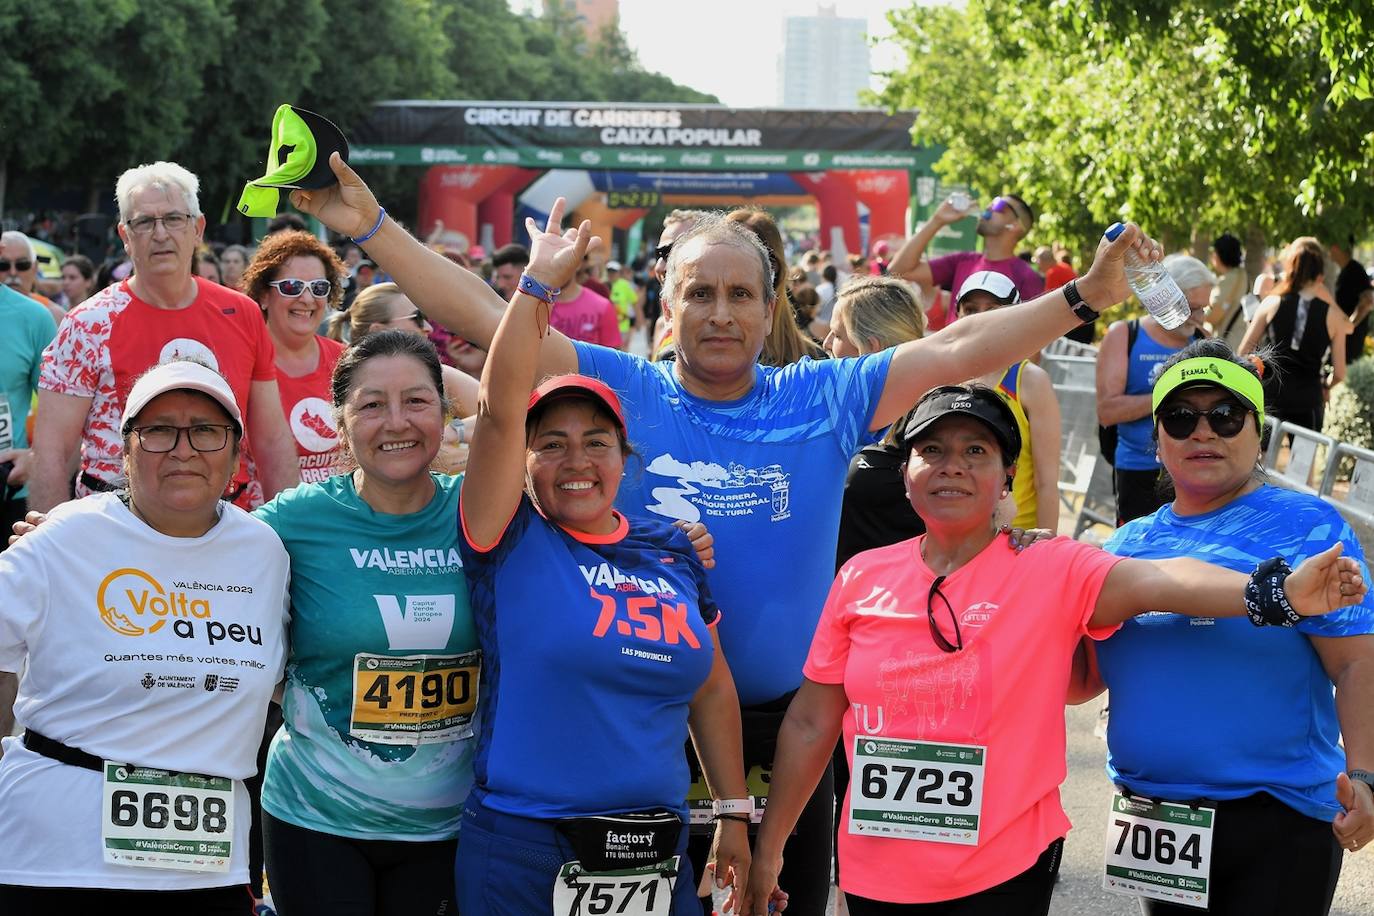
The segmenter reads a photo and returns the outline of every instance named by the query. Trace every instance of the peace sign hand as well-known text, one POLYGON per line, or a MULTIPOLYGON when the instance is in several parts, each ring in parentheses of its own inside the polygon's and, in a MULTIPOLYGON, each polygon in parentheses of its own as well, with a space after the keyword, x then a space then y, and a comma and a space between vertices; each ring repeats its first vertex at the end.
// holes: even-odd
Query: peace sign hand
POLYGON ((554 202, 544 230, 540 231, 532 218, 526 218, 526 228, 531 240, 530 261, 524 272, 538 282, 550 288, 561 288, 572 281, 586 254, 598 250, 603 245, 602 238, 591 235, 591 225, 588 219, 575 228, 562 229, 561 224, 567 201, 562 196, 554 202))

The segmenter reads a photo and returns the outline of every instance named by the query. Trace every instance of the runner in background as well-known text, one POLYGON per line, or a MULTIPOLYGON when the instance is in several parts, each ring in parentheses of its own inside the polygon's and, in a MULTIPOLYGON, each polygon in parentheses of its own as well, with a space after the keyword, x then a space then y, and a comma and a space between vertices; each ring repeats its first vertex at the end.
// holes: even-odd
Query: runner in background
POLYGON ((229 382, 244 412, 247 443, 229 497, 247 509, 299 482, 295 449, 281 408, 272 345, 257 304, 240 293, 192 275, 192 260, 203 235, 205 220, 199 209, 197 177, 176 163, 160 162, 127 170, 120 177, 115 191, 121 219, 117 229, 134 266, 134 275, 103 290, 67 314, 46 353, 41 374, 34 447, 37 458, 31 480, 30 507, 43 512, 72 497, 74 476, 76 495, 110 491, 120 484, 122 446, 118 432, 123 402, 134 381, 150 367, 177 357, 191 357, 218 369, 229 382), (260 487, 248 473, 247 454, 251 450, 260 487))
MULTIPOLYGON (((1041 916, 1047 914, 1069 822, 1059 801, 1059 785, 1066 776, 1064 706, 1072 662, 1081 636, 1103 639, 1136 614, 1163 607, 1196 616, 1244 616, 1249 577, 1190 559, 1126 560, 1065 537, 1034 544, 1018 554, 991 522, 997 502, 1007 494, 1021 441, 1014 416, 999 396, 984 386, 943 386, 921 398, 903 432, 909 500, 928 526, 925 536, 857 555, 842 568, 832 587, 806 663, 806 679, 789 708, 780 735, 768 806, 758 835, 749 891, 733 912, 758 914, 777 899, 784 846, 842 731, 854 776, 840 819, 841 884, 851 914, 948 914, 960 916, 1041 916)), ((1360 601, 1365 589, 1358 564, 1333 550, 1306 561, 1276 589, 1301 614, 1319 614, 1360 601)), ((1288 619, 1272 595, 1261 606, 1265 623, 1288 619)))
POLYGON ((242 291, 259 304, 274 344, 282 405, 295 442, 302 483, 318 482, 338 471, 340 444, 333 416, 330 390, 334 367, 345 348, 342 343, 315 333, 328 309, 341 306, 345 268, 333 251, 309 233, 289 230, 264 238, 242 278, 242 291))
POLYGON ((178 360, 153 368, 132 386, 119 425, 129 488, 63 504, 37 529, 0 555, 0 668, 13 671, 28 662, 15 708, 25 737, 7 738, 0 768, 0 912, 13 916, 65 913, 247 914, 249 799, 242 782, 256 771, 253 750, 286 654, 288 556, 269 528, 219 499, 238 464, 243 421, 227 380, 202 364, 178 360))
MULTIPOLYGON (((395 283, 387 282, 369 286, 358 295, 345 311, 330 316, 328 335, 332 340, 347 340, 354 346, 371 334, 386 330, 399 330, 429 339, 431 325, 423 314, 395 283)), ((449 474, 460 473, 465 465, 467 449, 472 429, 471 419, 477 408, 478 379, 452 366, 441 366, 445 399, 453 411, 450 426, 446 429, 435 469, 449 474)))
MULTIPOLYGON (((976 381, 997 391, 1015 416, 1022 443, 1009 505, 999 509, 999 517, 1013 527, 1025 529, 1039 528, 1057 532, 1059 508, 1058 482, 1061 445, 1061 415, 1056 395, 1047 372, 1027 359, 1001 371, 987 374, 976 381)), ((1020 302, 1020 295, 1010 278, 994 271, 980 271, 969 276, 960 289, 956 301, 957 314, 960 318, 1020 302)))

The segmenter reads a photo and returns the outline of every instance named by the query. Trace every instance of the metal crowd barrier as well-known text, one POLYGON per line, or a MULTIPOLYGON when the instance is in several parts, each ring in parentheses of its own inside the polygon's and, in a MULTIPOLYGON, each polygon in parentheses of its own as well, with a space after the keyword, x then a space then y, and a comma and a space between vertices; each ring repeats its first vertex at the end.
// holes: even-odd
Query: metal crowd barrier
MULTIPOLYGON (((1099 455, 1095 399, 1096 348, 1061 339, 1044 349, 1040 363, 1051 377, 1061 407, 1062 431, 1059 489, 1065 512, 1078 514, 1072 534, 1077 539, 1097 525, 1113 526, 1116 520, 1111 468, 1099 455)), ((1337 508, 1352 526, 1370 553, 1374 555, 1374 451, 1336 440, 1322 433, 1268 416, 1265 423, 1270 437, 1263 458, 1264 466, 1275 484, 1318 496, 1337 508)))

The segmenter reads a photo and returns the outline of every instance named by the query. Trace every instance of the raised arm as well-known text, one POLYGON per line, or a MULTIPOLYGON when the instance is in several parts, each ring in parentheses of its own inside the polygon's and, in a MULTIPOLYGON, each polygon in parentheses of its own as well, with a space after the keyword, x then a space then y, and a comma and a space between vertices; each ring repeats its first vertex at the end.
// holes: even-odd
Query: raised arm
POLYGON ((1263 301, 1249 325, 1242 341, 1237 350, 1238 354, 1243 355, 1253 352, 1259 345, 1270 321, 1279 302, 1278 297, 1269 297, 1263 301))
POLYGON ((926 250, 941 229, 971 214, 956 209, 947 199, 937 209, 930 219, 920 226, 915 234, 906 240, 899 248, 888 266, 888 274, 925 286, 932 285, 931 266, 925 256, 926 250))
MULTIPOLYGON (((1245 591, 1250 577, 1243 573, 1218 567, 1190 557, 1161 560, 1124 559, 1111 569, 1101 590, 1089 625, 1094 629, 1117 625, 1138 614, 1153 610, 1169 611, 1193 616, 1234 617, 1246 614, 1245 591)), ((1366 590, 1358 561, 1341 555, 1344 546, 1338 542, 1330 548, 1303 561, 1283 582, 1282 592, 1293 609, 1304 616, 1315 616, 1362 601, 1366 590)))
MULTIPOLYGON (((499 295, 480 278, 422 244, 383 213, 379 203, 360 177, 334 152, 329 161, 339 183, 323 189, 291 192, 291 203, 299 209, 314 216, 332 230, 360 240, 376 227, 375 234, 361 243, 370 258, 391 275, 409 298, 427 315, 452 332, 484 349, 489 349, 506 305, 499 295)), ((577 358, 570 341, 562 335, 552 331, 543 338, 539 355, 542 374, 561 374, 577 371, 577 358)))
MULTIPOLYGON (((495 331, 480 383, 477 417, 470 449, 462 497, 463 522, 470 543, 483 549, 496 543, 516 510, 524 487, 526 442, 525 427, 529 397, 542 366, 540 339, 546 328, 549 304, 530 294, 517 291, 495 331)), ((545 231, 539 233, 532 220, 526 220, 532 240, 530 261, 524 274, 552 290, 571 280, 584 255, 600 242, 590 235, 590 221, 559 234, 565 202, 560 197, 552 209, 545 231)))
POLYGON ((1022 369, 1022 404, 1029 420, 1034 482, 1036 491, 1036 527, 1058 531, 1059 494, 1058 486, 1061 452, 1061 414, 1055 391, 1047 372, 1034 364, 1027 364, 1022 369))
MULTIPOLYGON (((905 413, 929 389, 994 371, 1031 356, 1082 321, 1071 310, 1065 294, 1065 286, 1014 308, 997 309, 963 318, 931 336, 897 346, 870 429, 881 430, 905 413)), ((1072 282, 1087 305, 1098 311, 1125 300, 1131 291, 1125 280, 1124 255, 1132 247, 1139 258, 1158 260, 1162 249, 1129 223, 1113 242, 1102 238, 1093 264, 1085 275, 1072 282)))

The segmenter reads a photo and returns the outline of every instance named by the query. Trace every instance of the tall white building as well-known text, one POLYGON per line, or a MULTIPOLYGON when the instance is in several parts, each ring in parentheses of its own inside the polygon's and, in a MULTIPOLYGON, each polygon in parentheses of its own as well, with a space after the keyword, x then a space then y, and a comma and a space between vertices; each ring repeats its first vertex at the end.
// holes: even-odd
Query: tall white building
POLYGON ((833 6, 819 6, 815 16, 787 17, 784 23, 783 49, 778 62, 781 107, 850 109, 858 106, 858 93, 870 86, 870 62, 865 19, 838 17, 833 6))

